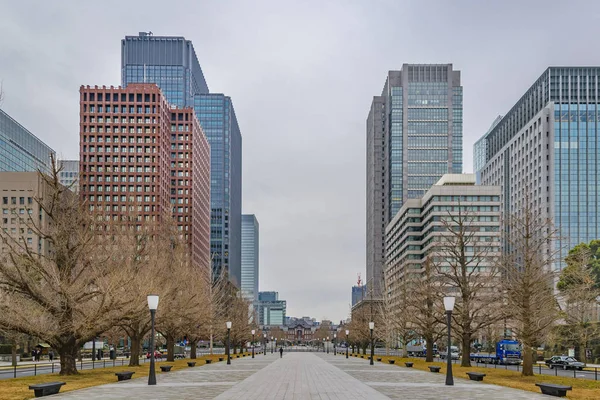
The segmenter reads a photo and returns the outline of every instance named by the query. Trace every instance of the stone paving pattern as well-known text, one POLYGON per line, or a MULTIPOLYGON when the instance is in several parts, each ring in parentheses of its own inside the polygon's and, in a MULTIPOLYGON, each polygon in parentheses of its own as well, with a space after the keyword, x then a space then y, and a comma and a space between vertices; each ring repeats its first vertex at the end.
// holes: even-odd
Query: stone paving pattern
POLYGON ((539 394, 456 378, 454 387, 445 386, 445 375, 415 370, 377 362, 372 367, 367 360, 320 353, 286 353, 281 360, 278 354, 257 355, 255 359, 250 358, 232 359, 232 365, 222 362, 191 368, 180 369, 167 373, 157 373, 157 386, 147 386, 147 377, 60 394, 53 397, 59 399, 176 399, 255 400, 282 399, 354 400, 407 399, 543 399, 548 397, 539 394))

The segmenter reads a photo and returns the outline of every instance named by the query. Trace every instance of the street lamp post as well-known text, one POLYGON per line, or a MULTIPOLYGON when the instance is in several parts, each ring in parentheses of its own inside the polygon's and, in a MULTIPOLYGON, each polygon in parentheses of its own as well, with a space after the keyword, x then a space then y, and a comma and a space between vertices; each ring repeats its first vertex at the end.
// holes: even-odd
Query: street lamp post
POLYGON ((265 333, 263 334, 264 346, 264 354, 266 357, 267 351, 267 334, 265 333))
POLYGON ((273 342, 274 338, 275 337, 271 336, 271 354, 275 353, 274 352, 274 347, 273 342))
POLYGON ((155 325, 155 315, 159 300, 159 295, 148 295, 147 298, 148 305, 151 315, 151 342, 150 351, 151 351, 149 375, 148 380, 148 385, 156 385, 155 360, 155 325))
POLYGON ((232 324, 231 320, 226 322, 227 332, 227 364, 229 365, 231 364, 230 351, 230 332, 232 324))
POLYGON ((255 350, 254 346, 255 336, 255 330, 253 329, 251 330, 252 336, 252 358, 255 358, 255 350))
POLYGON ((448 342, 447 347, 447 364, 446 385, 453 385, 452 363, 451 356, 451 317, 455 302, 455 297, 449 296, 443 299, 445 311, 446 311, 447 319, 448 342))
POLYGON ((323 338, 322 341, 323 339, 323 352, 325 352, 325 340, 327 339, 323 338))
POLYGON ((329 354, 329 337, 325 338, 327 339, 326 344, 327 342, 327 354, 329 354))
POLYGON ((345 330, 346 338, 346 358, 348 358, 349 341, 348 340, 349 330, 345 330))
POLYGON ((371 346, 371 350, 370 365, 374 365, 374 360, 373 362, 374 354, 374 343, 373 338, 374 322, 369 322, 370 336, 371 346))
POLYGON ((274 341, 274 347, 276 351, 277 349, 277 339, 275 336, 274 341))
POLYGON ((333 340, 334 356, 337 355, 336 348, 336 340, 337 334, 334 333, 333 340))

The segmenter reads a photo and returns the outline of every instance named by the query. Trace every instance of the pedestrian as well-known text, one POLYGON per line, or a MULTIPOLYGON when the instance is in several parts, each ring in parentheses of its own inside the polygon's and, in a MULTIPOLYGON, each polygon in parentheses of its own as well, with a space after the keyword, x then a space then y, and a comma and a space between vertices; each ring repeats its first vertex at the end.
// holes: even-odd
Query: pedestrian
POLYGON ((282 358, 283 354, 283 347, 280 347, 279 351, 280 353, 280 358, 282 358))
POLYGON ((54 354, 52 350, 50 350, 48 354, 49 356, 49 361, 52 362, 54 357, 54 354))

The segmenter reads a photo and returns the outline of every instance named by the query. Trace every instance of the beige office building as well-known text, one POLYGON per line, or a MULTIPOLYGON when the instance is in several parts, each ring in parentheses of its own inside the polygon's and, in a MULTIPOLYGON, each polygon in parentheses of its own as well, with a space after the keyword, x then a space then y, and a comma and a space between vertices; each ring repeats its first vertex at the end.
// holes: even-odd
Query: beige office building
POLYGON ((500 255, 500 188, 496 186, 475 186, 475 174, 446 174, 419 199, 408 199, 388 225, 385 232, 386 244, 385 282, 386 294, 393 304, 399 304, 400 284, 404 279, 417 277, 422 274, 425 260, 429 257, 437 258, 437 266, 443 267, 444 262, 440 256, 440 250, 443 243, 443 236, 448 234, 448 229, 443 223, 453 216, 457 216, 460 210, 464 218, 474 230, 474 240, 466 246, 466 256, 481 255, 482 248, 486 248, 485 259, 477 263, 483 267, 493 262, 494 258, 500 255))

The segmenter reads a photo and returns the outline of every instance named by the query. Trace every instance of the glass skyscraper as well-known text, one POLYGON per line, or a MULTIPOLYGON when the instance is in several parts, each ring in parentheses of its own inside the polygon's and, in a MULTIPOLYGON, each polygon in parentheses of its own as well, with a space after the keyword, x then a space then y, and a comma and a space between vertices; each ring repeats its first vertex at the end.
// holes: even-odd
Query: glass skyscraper
POLYGON ((55 152, 33 134, 12 118, 6 113, 0 109, 0 172, 36 172, 38 169, 44 172, 51 172, 51 155, 54 156, 55 152))
POLYGON ((381 295, 385 249, 384 234, 385 228, 402 206, 405 200, 411 198, 420 198, 446 173, 462 173, 463 90, 460 81, 460 72, 453 69, 452 64, 436 64, 432 65, 404 64, 400 71, 389 71, 381 96, 374 96, 367 120, 367 279, 366 283, 368 292, 372 289, 375 295, 381 295))
POLYGON ((222 94, 210 93, 191 42, 182 37, 155 36, 143 32, 138 36, 127 36, 122 42, 122 83, 124 87, 131 83, 156 83, 161 89, 170 104, 178 106, 192 106, 210 145, 211 153, 211 250, 213 277, 219 276, 224 269, 234 284, 239 287, 241 283, 241 203, 242 185, 241 181, 242 143, 241 135, 231 98, 222 94))
POLYGON ((242 237, 241 241, 242 245, 241 262, 241 291, 244 298, 253 302, 258 300, 259 264, 259 224, 254 214, 244 214, 242 217, 242 237))
MULTIPOLYGON (((498 124, 485 136, 486 146, 485 166, 481 169, 481 183, 501 186, 504 212, 517 214, 525 207, 530 207, 541 218, 550 218, 560 231, 559 238, 553 245, 564 258, 570 249, 579 243, 597 239, 600 233, 600 187, 597 182, 600 171, 599 157, 600 145, 600 67, 549 67, 536 81, 498 124)), ((560 269, 563 263, 557 263, 554 267, 560 269)))

